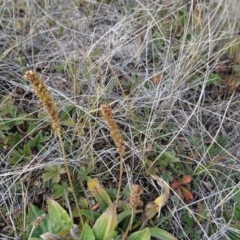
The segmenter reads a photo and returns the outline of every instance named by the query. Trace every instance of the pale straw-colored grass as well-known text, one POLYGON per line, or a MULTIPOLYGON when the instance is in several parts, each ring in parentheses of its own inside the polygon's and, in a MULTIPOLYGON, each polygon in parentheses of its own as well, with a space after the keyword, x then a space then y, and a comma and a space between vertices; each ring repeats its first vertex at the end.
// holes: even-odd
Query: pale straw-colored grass
MULTIPOLYGON (((67 106, 72 106, 74 114, 69 116, 74 124, 61 123, 64 127, 62 135, 66 150, 66 157, 69 165, 77 172, 82 168, 91 169, 89 175, 97 177, 101 181, 106 176, 114 184, 118 182, 116 171, 120 165, 116 155, 117 151, 112 142, 104 120, 100 114, 100 104, 108 102, 122 134, 126 148, 123 167, 124 171, 122 189, 132 182, 142 186, 148 197, 153 199, 160 193, 158 188, 153 186, 146 174, 146 170, 157 168, 158 174, 172 173, 174 177, 181 177, 183 173, 191 174, 193 181, 192 187, 194 198, 192 202, 186 203, 172 193, 166 206, 162 211, 162 218, 155 221, 181 239, 228 239, 228 232, 240 233, 230 225, 233 221, 234 189, 239 189, 239 153, 240 137, 239 93, 225 85, 209 87, 209 76, 219 68, 219 64, 229 67, 228 62, 239 65, 239 55, 229 54, 229 47, 239 46, 239 17, 238 10, 240 5, 238 0, 218 1, 164 1, 160 3, 152 1, 117 1, 110 4, 86 1, 80 7, 78 1, 56 1, 25 1, 4 1, 0 8, 0 15, 7 16, 1 30, 1 54, 0 94, 13 96, 19 109, 25 113, 18 117, 24 119, 30 113, 40 114, 44 109, 31 94, 31 90, 21 75, 29 68, 39 71, 54 99, 58 105, 59 111, 64 111, 67 106), (183 164, 183 169, 174 169, 178 165, 173 162, 173 167, 162 168, 160 163, 165 153, 173 153, 183 164), (186 217, 194 222, 195 235, 187 228, 186 217), (203 211, 198 211, 197 205, 202 206, 203 211), (229 213, 229 219, 225 218, 224 213, 229 213), (218 144, 222 138, 225 144, 218 144), (24 90, 19 94, 18 89, 24 90), (216 152, 211 151, 215 146, 216 152)), ((14 231, 14 237, 21 235, 18 224, 19 220, 16 210, 19 205, 23 205, 22 193, 24 192, 28 203, 33 200, 32 196, 36 193, 27 185, 23 192, 18 186, 21 179, 25 185, 33 174, 38 173, 40 180, 45 166, 63 163, 57 138, 53 136, 44 146, 45 152, 41 151, 32 156, 31 160, 15 166, 5 165, 15 147, 0 151, 2 167, 0 171, 1 187, 0 206, 9 212, 6 218, 14 231)), ((39 119, 36 130, 49 122, 47 118, 39 119)), ((224 80, 233 82, 226 73, 218 73, 224 80)), ((27 133, 20 143, 26 141, 35 131, 27 133)), ((38 188, 44 190, 44 185, 38 188)))

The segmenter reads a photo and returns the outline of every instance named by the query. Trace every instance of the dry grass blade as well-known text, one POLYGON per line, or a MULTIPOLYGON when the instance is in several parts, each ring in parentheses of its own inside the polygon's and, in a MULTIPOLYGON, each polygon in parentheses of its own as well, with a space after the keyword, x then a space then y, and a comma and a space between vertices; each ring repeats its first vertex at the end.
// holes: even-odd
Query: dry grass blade
MULTIPOLYGON (((158 176, 172 184, 178 194, 183 197, 183 191, 191 202, 187 202, 175 194, 171 196, 171 209, 173 213, 161 211, 162 220, 152 219, 151 226, 166 219, 163 225, 182 239, 227 239, 240 236, 239 225, 239 204, 240 198, 235 195, 239 188, 240 165, 239 160, 240 132, 239 95, 240 53, 239 28, 240 17, 239 10, 239 0, 199 1, 168 0, 156 1, 136 0, 108 1, 74 1, 56 0, 26 1, 7 0, 0 3, 1 36, 0 77, 0 206, 2 211, 0 217, 0 238, 20 239, 26 230, 31 228, 34 220, 27 221, 28 207, 30 203, 38 206, 35 200, 44 198, 46 193, 55 195, 55 184, 50 180, 42 183, 42 173, 49 164, 63 164, 70 166, 76 179, 72 178, 77 195, 73 202, 71 187, 66 188, 66 194, 58 199, 63 202, 69 192, 69 209, 74 208, 88 179, 96 176, 104 188, 113 189, 118 182, 118 199, 121 190, 124 197, 123 187, 135 181, 154 195, 141 194, 143 202, 151 201, 149 217, 159 210, 153 200, 162 193, 156 182, 149 182, 146 178, 146 167, 149 174, 158 176), (113 136, 110 128, 117 129, 117 124, 110 121, 102 125, 102 119, 97 113, 101 102, 108 102, 110 106, 116 106, 119 110, 118 119, 124 132, 124 148, 118 130, 113 136), (29 71, 25 74, 33 83, 37 93, 40 89, 41 106, 36 101, 22 77, 27 67, 34 69, 49 78, 40 80, 34 71, 29 71), (116 163, 122 169, 122 163, 128 169, 121 179, 116 170, 116 163), (117 150, 109 147, 109 133, 105 130, 107 125, 117 150), (191 175, 195 179, 189 184, 189 177, 178 183, 183 175, 191 175), (56 135, 49 136, 48 118, 56 135), (183 183, 188 183, 194 197, 185 189, 183 183), (42 113, 41 104, 48 111, 48 115, 42 113), (58 132, 59 124, 60 117, 62 141, 58 132), (202 211, 197 211, 196 206, 199 202, 202 206, 202 211), (46 96, 45 87, 51 91, 51 95, 46 96), (11 231, 3 232, 7 226, 11 226, 11 231), (26 186, 23 197, 21 185, 26 186), (60 144, 64 157, 59 153, 60 144), (116 160, 117 155, 125 159, 116 160), (206 182, 212 186, 206 188, 206 182), (19 211, 19 205, 24 206, 19 211)), ((106 110, 106 119, 113 118, 112 113, 106 110)), ((66 178, 63 174, 59 184, 66 178)))

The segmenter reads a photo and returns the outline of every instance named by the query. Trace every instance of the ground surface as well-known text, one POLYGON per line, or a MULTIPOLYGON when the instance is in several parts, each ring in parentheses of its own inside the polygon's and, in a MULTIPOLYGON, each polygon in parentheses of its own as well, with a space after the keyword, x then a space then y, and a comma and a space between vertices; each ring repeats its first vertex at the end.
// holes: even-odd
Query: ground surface
POLYGON ((62 135, 74 184, 79 193, 78 197, 84 196, 84 188, 88 177, 96 177, 105 188, 116 190, 119 172, 119 164, 118 155, 105 123, 99 111, 100 104, 108 103, 121 130, 126 148, 122 190, 123 192, 131 182, 142 186, 145 192, 141 195, 144 204, 155 199, 161 192, 160 188, 149 179, 150 173, 159 176, 171 185, 174 180, 180 181, 184 175, 191 175, 192 181, 186 186, 194 199, 180 198, 172 188, 167 204, 162 210, 161 217, 153 219, 148 225, 161 227, 180 239, 240 239, 240 198, 239 194, 240 148, 240 16, 239 12, 240 4, 238 0, 218 1, 209 0, 183 1, 78 1, 51 0, 53 1, 3 0, 0 6, 0 50, 0 193, 0 238, 23 238, 23 231, 26 227, 26 215, 30 202, 44 210, 47 197, 55 198, 64 206, 66 197, 61 189, 68 185, 57 137, 53 134, 48 116, 23 75, 26 70, 33 69, 39 73, 57 103, 62 129, 62 135), (83 185, 78 184, 80 178, 83 185))

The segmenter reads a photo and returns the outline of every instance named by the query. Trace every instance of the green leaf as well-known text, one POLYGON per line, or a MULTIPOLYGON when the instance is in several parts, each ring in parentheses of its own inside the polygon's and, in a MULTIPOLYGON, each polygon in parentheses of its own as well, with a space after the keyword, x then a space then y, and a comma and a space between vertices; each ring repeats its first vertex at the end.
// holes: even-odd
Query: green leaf
POLYGON ((132 215, 132 211, 131 210, 127 211, 129 210, 125 211, 124 211, 119 214, 118 213, 117 220, 118 218, 118 223, 119 223, 125 219, 126 218, 132 215))
POLYGON ((87 223, 86 222, 82 230, 79 240, 95 240, 95 237, 93 231, 87 223))
POLYGON ((239 230, 240 222, 237 222, 237 224, 230 224, 229 229, 233 229, 232 230, 228 230, 227 233, 228 236, 230 240, 239 240, 239 233, 236 231, 239 230))
POLYGON ((25 156, 22 151, 21 149, 14 149, 11 153, 10 158, 7 160, 8 164, 13 165, 19 163, 25 159, 24 156, 25 156))
MULTIPOLYGON (((33 225, 32 224, 35 220, 43 214, 43 211, 42 211, 35 206, 31 204, 29 208, 28 213, 27 219, 29 220, 28 223, 29 225, 27 235, 29 236, 31 230, 33 225)), ((47 225, 46 223, 48 219, 48 216, 45 216, 45 218, 43 220, 34 230, 31 237, 33 238, 36 237, 36 238, 40 236, 43 233, 48 231, 47 225)))
POLYGON ((220 81, 221 79, 219 75, 215 73, 210 73, 208 77, 208 80, 206 84, 208 86, 212 84, 216 85, 220 84, 220 81))
POLYGON ((234 191, 233 199, 238 202, 240 202, 240 188, 237 187, 234 191))
POLYGON ((13 108, 17 108, 14 106, 14 100, 9 97, 10 96, 5 96, 1 98, 0 107, 1 105, 0 112, 0 116, 5 116, 9 114, 10 114, 13 109, 13 108))
POLYGON ((0 126, 2 131, 6 131, 10 129, 14 126, 14 122, 12 120, 4 119, 0 119, 0 126))
POLYGON ((240 202, 238 202, 235 206, 235 208, 234 215, 237 220, 240 221, 240 202))
POLYGON ((96 238, 96 240, 107 240, 111 239, 114 233, 115 229, 117 225, 117 219, 116 210, 114 205, 110 205, 107 209, 97 220, 92 229, 96 238))
POLYGON ((240 71, 240 65, 235 65, 234 67, 233 65, 233 70, 235 73, 239 73, 240 71))
MULTIPOLYGON (((37 146, 36 146, 39 151, 43 149, 44 150, 43 147, 43 145, 41 144, 37 144, 37 146)), ((43 151, 43 152, 44 152, 44 151, 43 151)))
POLYGON ((36 124, 34 122, 30 121, 29 120, 28 125, 27 133, 31 133, 32 135, 32 133, 36 128, 36 124))
POLYGON ((9 133, 10 138, 9 139, 9 143, 12 147, 18 144, 22 141, 22 138, 18 132, 14 133, 9 133))
POLYGON ((67 212, 55 201, 51 199, 49 199, 47 200, 48 210, 49 219, 48 224, 48 232, 55 233, 59 233, 60 231, 69 230, 70 230, 73 224, 73 223, 67 212))
POLYGON ((17 118, 17 108, 16 107, 12 108, 11 114, 10 112, 12 118, 15 119, 17 118))
POLYGON ((41 150, 45 150, 43 149, 44 147, 41 143, 48 141, 50 138, 50 136, 44 136, 43 137, 42 132, 39 132, 32 140, 28 141, 28 146, 33 147, 37 147, 37 148, 39 151, 41 150))
POLYGON ((40 111, 38 114, 38 118, 42 120, 48 120, 48 114, 45 112, 40 111))
POLYGON ((100 217, 100 213, 94 212, 90 210, 86 209, 82 209, 81 211, 83 215, 84 216, 88 218, 88 220, 95 221, 100 217))
POLYGON ((146 228, 141 231, 134 232, 134 233, 129 236, 128 240, 150 240, 150 233, 149 228, 146 228))
POLYGON ((96 178, 94 179, 90 179, 87 184, 88 186, 88 188, 94 197, 98 201, 101 210, 105 210, 106 208, 112 204, 112 202, 108 194, 100 185, 97 179, 96 178))
MULTIPOLYGON (((41 234, 49 233, 54 234, 60 234, 64 233, 64 235, 70 233, 71 225, 72 227, 73 223, 66 211, 59 205, 56 201, 48 199, 47 201, 48 209, 48 213, 40 223, 34 230, 31 236, 32 238, 36 238, 40 237, 41 234)), ((32 229, 32 224, 35 220, 41 216, 43 212, 33 205, 30 205, 27 218, 30 225, 27 229, 28 229, 27 235, 29 236, 32 229)))
POLYGON ((232 57, 234 57, 234 60, 235 58, 237 63, 240 59, 240 44, 238 38, 234 38, 236 39, 233 39, 232 44, 230 44, 229 48, 226 49, 226 52, 232 57))
POLYGON ((175 163, 180 161, 176 156, 175 158, 176 153, 173 151, 167 151, 169 152, 164 152, 160 158, 161 159, 162 159, 168 162, 169 163, 175 163))
POLYGON ((23 149, 23 153, 25 156, 29 156, 31 152, 30 150, 30 146, 26 145, 25 145, 23 149))
POLYGON ((98 48, 96 48, 92 50, 90 54, 91 57, 97 57, 101 55, 101 50, 98 48))
POLYGON ((42 143, 47 141, 52 137, 48 136, 42 136, 41 134, 41 138, 37 140, 40 140, 37 142, 42 143))
POLYGON ((177 238, 173 236, 173 235, 166 231, 162 229, 155 227, 151 227, 153 228, 149 228, 151 237, 153 237, 163 240, 177 240, 177 238))
MULTIPOLYGON (((6 138, 7 136, 1 131, 0 132, 0 138, 4 143, 5 144, 6 144, 8 140, 7 141, 3 141, 7 139, 6 138)), ((1 128, 2 131, 4 129, 1 128)))
POLYGON ((71 112, 74 108, 74 106, 67 106, 63 109, 64 110, 60 112, 59 117, 61 121, 66 120, 70 118, 71 112))
POLYGON ((80 197, 78 201, 80 207, 83 208, 88 209, 89 207, 88 200, 86 198, 82 197, 80 197))
POLYGON ((52 70, 55 70, 57 72, 62 72, 64 70, 65 66, 65 62, 62 62, 58 64, 55 64, 52 66, 52 70))
POLYGON ((53 186, 53 194, 54 198, 59 198, 64 196, 64 189, 62 185, 56 184, 53 186))
POLYGON ((53 183, 58 183, 60 181, 61 175, 65 173, 65 169, 63 168, 59 165, 51 165, 53 166, 49 166, 45 167, 46 172, 43 175, 43 181, 46 182, 52 180, 53 183))
POLYGON ((76 126, 76 122, 72 121, 74 120, 68 119, 63 121, 62 120, 61 125, 72 127, 75 127, 76 126))

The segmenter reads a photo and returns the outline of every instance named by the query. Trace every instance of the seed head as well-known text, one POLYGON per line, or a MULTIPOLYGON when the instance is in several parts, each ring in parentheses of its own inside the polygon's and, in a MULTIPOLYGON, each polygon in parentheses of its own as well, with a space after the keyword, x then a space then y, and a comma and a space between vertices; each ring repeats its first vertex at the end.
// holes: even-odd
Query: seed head
POLYGON ((60 127, 58 115, 55 105, 55 103, 45 85, 43 81, 37 74, 37 73, 31 70, 29 71, 28 71, 24 74, 24 78, 30 82, 35 93, 40 100, 43 104, 47 111, 50 119, 51 120, 53 129, 57 132, 58 131, 60 131, 60 127))
POLYGON ((139 207, 143 206, 143 202, 141 201, 140 196, 143 192, 143 191, 142 187, 138 185, 132 184, 131 187, 131 189, 129 201, 130 206, 135 210, 139 207))
POLYGON ((121 157, 124 155, 125 151, 125 147, 123 141, 123 139, 118 126, 115 120, 113 119, 112 112, 108 105, 107 104, 103 104, 100 106, 101 112, 107 124, 108 128, 110 132, 110 134, 117 148, 117 150, 119 154, 121 157))

